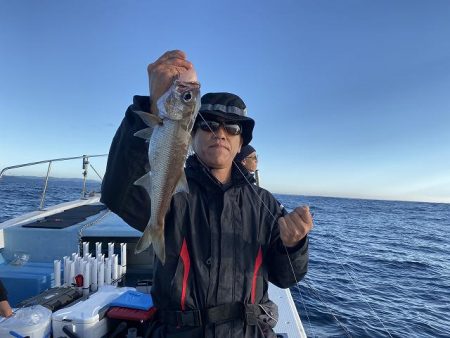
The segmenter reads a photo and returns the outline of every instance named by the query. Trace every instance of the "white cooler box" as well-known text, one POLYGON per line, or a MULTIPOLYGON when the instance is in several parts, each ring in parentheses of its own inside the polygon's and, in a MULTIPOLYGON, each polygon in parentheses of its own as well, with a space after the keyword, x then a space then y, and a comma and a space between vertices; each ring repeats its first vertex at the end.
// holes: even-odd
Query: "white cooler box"
POLYGON ((88 298, 73 305, 59 310, 53 313, 52 318, 53 337, 70 337, 62 331, 64 327, 72 333, 76 333, 79 337, 88 338, 100 338, 108 334, 109 329, 107 319, 105 315, 108 305, 115 299, 123 293, 130 290, 135 290, 135 288, 125 287, 119 288, 109 285, 102 287, 88 298))

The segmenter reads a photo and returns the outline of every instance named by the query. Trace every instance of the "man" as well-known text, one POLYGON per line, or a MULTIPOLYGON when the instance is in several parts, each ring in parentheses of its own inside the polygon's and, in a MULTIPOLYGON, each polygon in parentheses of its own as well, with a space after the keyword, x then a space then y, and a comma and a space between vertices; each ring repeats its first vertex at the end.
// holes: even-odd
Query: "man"
POLYGON ((258 160, 257 156, 256 151, 251 145, 246 145, 242 147, 240 152, 236 155, 235 161, 242 163, 242 164, 249 172, 254 173, 257 171, 258 160))
POLYGON ((241 148, 241 151, 237 154, 235 158, 235 162, 241 163, 244 167, 246 169, 252 174, 253 178, 252 184, 253 183, 254 183, 258 186, 260 186, 259 176, 257 168, 258 162, 256 151, 251 145, 246 145, 241 148))
POLYGON ((10 317, 13 313, 9 303, 7 299, 7 294, 6 290, 3 285, 3 284, 0 279, 0 317, 10 317))
MULTIPOLYGON (((165 222, 166 260, 164 266, 158 259, 155 266, 152 297, 159 314, 159 321, 151 337, 255 337, 274 336, 271 327, 262 320, 266 312, 271 316, 274 309, 267 295, 268 280, 281 287, 285 288, 293 285, 306 274, 308 259, 308 242, 306 236, 312 226, 312 219, 307 207, 299 207, 289 214, 283 215, 276 200, 268 191, 250 185, 241 173, 247 172, 233 165, 233 160, 242 147, 251 141, 254 121, 246 115, 246 106, 238 96, 228 93, 209 93, 202 96, 202 105, 194 126, 192 143, 195 154, 187 158, 185 171, 189 187, 189 193, 181 192, 174 195, 165 222)), ((155 113, 157 100, 170 86, 175 78, 184 72, 191 69, 192 65, 181 51, 169 51, 148 67, 151 98, 136 96, 113 140, 108 160, 108 164, 102 187, 102 201, 129 224, 142 231, 148 223, 151 201, 142 187, 133 186, 133 182, 148 171, 148 144, 132 134, 146 127, 136 112, 143 111, 155 113)))

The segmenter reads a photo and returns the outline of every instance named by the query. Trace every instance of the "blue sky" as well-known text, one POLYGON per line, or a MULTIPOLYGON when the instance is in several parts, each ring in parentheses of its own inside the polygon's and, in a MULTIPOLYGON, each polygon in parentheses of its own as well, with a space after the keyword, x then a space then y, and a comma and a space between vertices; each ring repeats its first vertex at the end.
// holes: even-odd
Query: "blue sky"
MULTIPOLYGON (((253 144, 260 157, 259 169, 263 186, 276 193, 386 199, 450 202, 450 1, 379 0, 239 1, 13 1, 0 0, 0 168, 15 164, 46 159, 108 152, 111 140, 134 94, 148 94, 146 66, 166 50, 182 49, 196 66, 204 93, 212 91, 228 91, 238 93, 247 104, 249 113, 256 121, 253 144)), ((53 165, 56 176, 81 176, 80 162, 69 166, 53 165)), ((9 174, 45 174, 46 165, 36 169, 15 171, 9 174)), ((96 160, 93 167, 103 173, 104 161, 96 160)))

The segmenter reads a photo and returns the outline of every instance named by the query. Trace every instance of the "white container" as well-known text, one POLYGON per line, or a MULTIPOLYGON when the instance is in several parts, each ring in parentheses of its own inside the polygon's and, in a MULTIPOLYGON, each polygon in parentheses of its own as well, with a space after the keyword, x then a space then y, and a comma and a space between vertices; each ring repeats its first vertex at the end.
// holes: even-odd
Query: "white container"
POLYGON ((52 318, 53 337, 69 337, 62 331, 65 326, 72 332, 83 338, 98 338, 103 336, 109 332, 108 322, 105 314, 109 303, 125 292, 136 289, 128 287, 119 288, 109 285, 105 285, 87 299, 79 302, 69 307, 61 309, 53 313, 52 318))
POLYGON ((34 338, 50 338, 51 334, 51 324, 52 312, 48 309, 40 305, 27 307, 17 310, 13 316, 7 319, 0 320, 0 337, 16 337, 18 336, 34 338), (17 335, 9 333, 12 332, 17 335))

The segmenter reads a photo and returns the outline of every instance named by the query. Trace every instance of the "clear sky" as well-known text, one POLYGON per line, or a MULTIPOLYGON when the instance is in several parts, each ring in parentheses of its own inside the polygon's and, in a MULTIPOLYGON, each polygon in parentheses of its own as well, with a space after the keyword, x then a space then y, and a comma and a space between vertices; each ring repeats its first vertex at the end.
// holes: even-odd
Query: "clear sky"
MULTIPOLYGON (((0 167, 45 159, 108 152, 111 140, 134 94, 146 95, 148 91, 146 66, 167 50, 183 49, 197 68, 203 92, 228 91, 238 93, 247 104, 249 113, 256 121, 253 144, 260 157, 259 169, 263 186, 276 193, 386 199, 450 202, 450 0, 364 0, 190 1, 48 1, 0 1, 0 167)), ((55 176, 80 176, 81 163, 75 162, 71 167, 54 165, 55 176)), ((8 174, 45 174, 46 166, 33 171, 15 171, 8 174)), ((93 161, 97 170, 104 172, 101 161, 93 161)))

